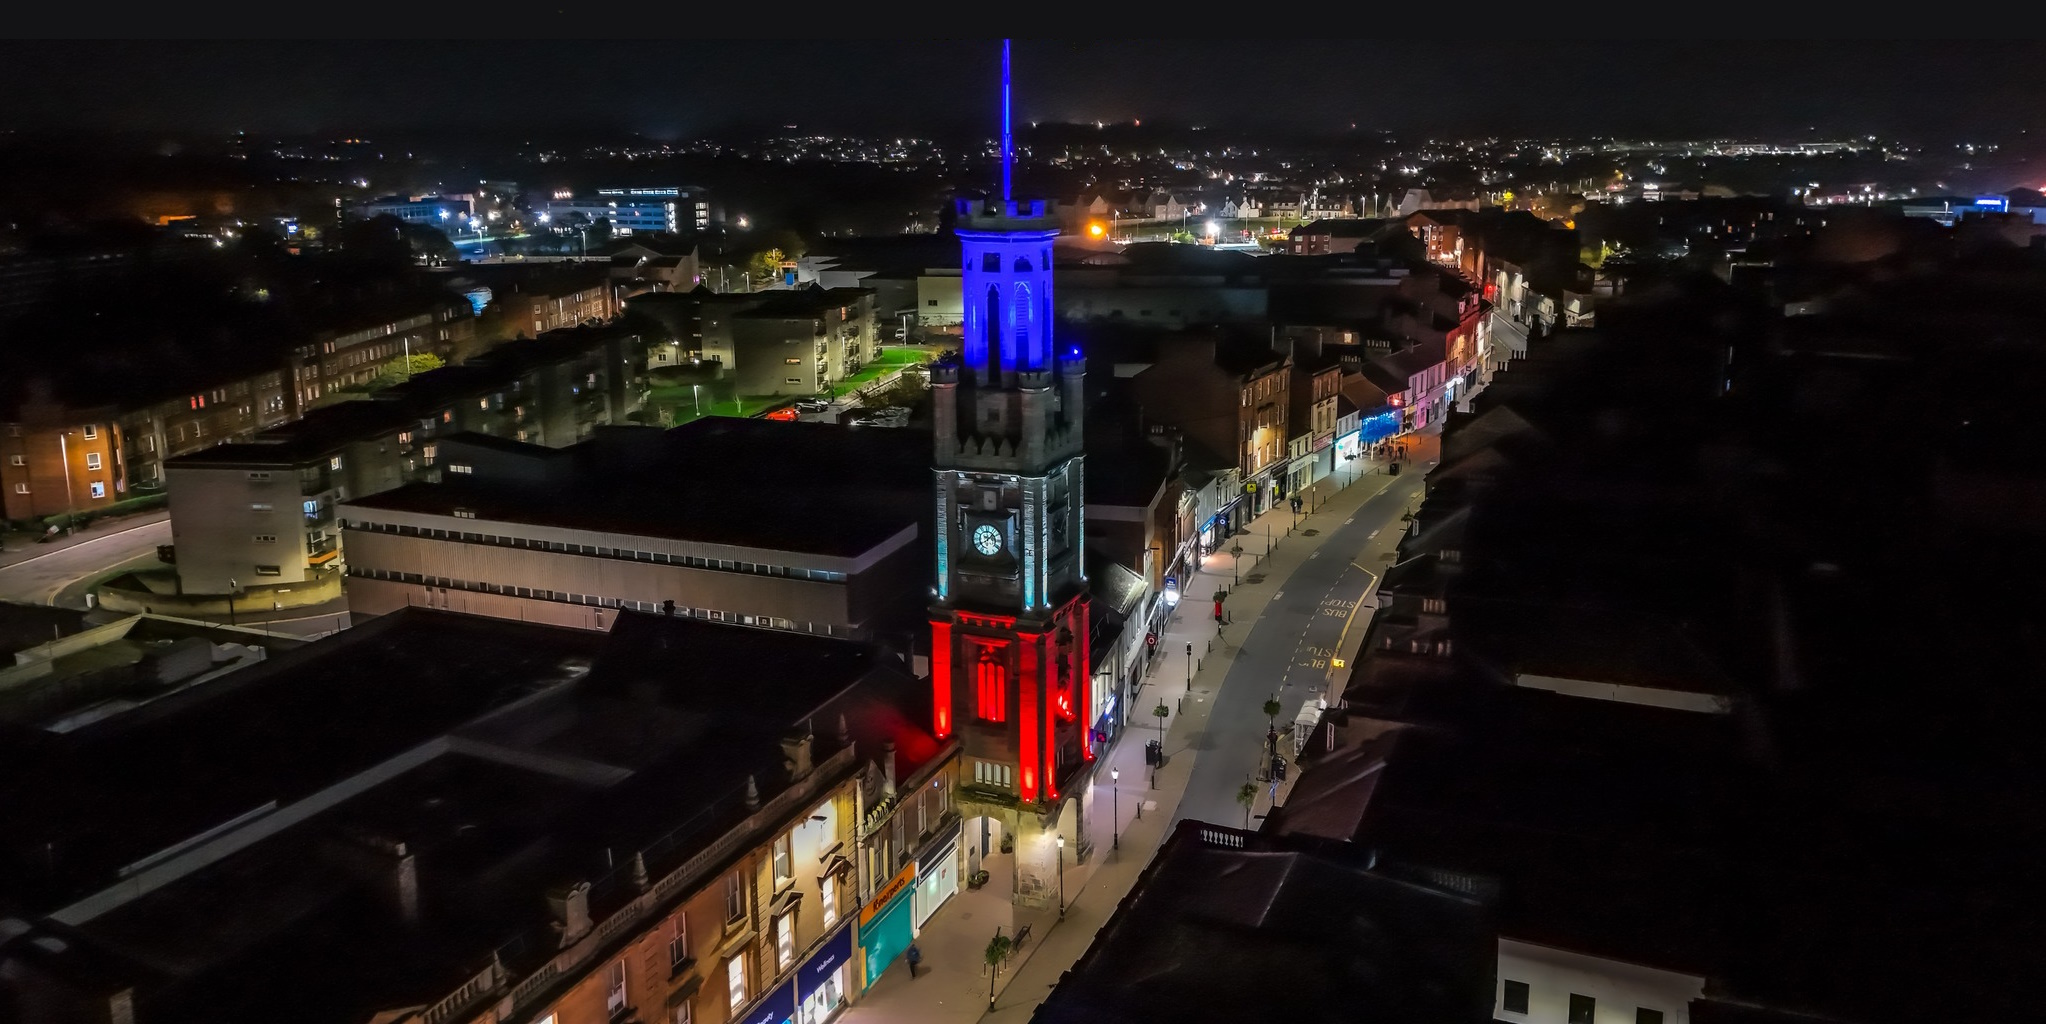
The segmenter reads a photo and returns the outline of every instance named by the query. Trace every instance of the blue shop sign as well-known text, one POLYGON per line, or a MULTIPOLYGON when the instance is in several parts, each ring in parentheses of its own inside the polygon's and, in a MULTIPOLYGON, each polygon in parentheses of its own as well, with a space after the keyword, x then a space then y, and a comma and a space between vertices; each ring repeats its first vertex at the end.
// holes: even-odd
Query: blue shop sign
POLYGON ((794 984, 784 983, 750 1011, 738 1024, 787 1024, 794 1019, 797 1005, 794 984))
POLYGON ((796 980, 800 998, 806 999, 818 990, 843 966, 850 962, 853 945, 853 930, 848 919, 799 970, 796 980))

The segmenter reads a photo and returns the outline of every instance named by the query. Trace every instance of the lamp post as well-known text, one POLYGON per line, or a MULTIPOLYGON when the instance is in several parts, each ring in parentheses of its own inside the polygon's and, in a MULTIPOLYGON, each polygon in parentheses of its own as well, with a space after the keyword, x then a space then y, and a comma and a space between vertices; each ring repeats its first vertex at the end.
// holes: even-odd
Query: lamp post
POLYGON ((1119 768, 1112 766, 1111 771, 1112 793, 1112 849, 1119 850, 1119 768))
POLYGON ((60 448, 60 461, 63 467, 66 487, 65 532, 68 536, 73 533, 74 513, 74 496, 68 456, 68 430, 59 432, 60 448))
POLYGON ((1191 674, 1194 660, 1193 651, 1193 645, 1191 641, 1187 641, 1185 646, 1186 660, 1186 677, 1185 688, 1179 703, 1179 711, 1183 714, 1185 697, 1190 694, 1191 674))
POLYGON ((700 418, 702 415, 700 399, 701 384, 692 384, 692 395, 695 407, 695 415, 700 418))
POLYGON ((1059 905, 1058 916, 1062 920, 1065 912, 1065 899, 1063 887, 1063 850, 1065 846, 1065 837, 1060 833, 1056 838, 1057 873, 1058 879, 1059 905))
POLYGON ((238 580, 234 578, 230 578, 230 590, 228 596, 228 609, 230 613, 230 626, 236 625, 235 610, 234 602, 236 594, 238 591, 238 580))

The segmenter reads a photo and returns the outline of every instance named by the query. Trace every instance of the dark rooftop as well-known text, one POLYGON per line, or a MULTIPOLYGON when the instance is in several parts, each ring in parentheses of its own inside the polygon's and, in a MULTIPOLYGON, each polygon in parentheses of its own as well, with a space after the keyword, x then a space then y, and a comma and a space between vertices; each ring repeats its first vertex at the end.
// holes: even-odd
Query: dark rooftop
POLYGON ((1495 946, 1486 908, 1476 900, 1380 875, 1339 860, 1304 852, 1235 830, 1188 820, 1181 822, 1087 949, 1031 1017, 1033 1024, 1286 1021, 1302 1024, 1367 1021, 1389 1024, 1478 1024, 1491 1018, 1495 946))
POLYGON ((707 417, 659 433, 636 428, 614 448, 601 439, 573 447, 580 460, 572 483, 541 487, 486 480, 411 484, 348 502, 356 507, 449 515, 457 508, 473 511, 479 520, 526 523, 844 557, 862 555, 909 527, 920 528, 929 514, 931 440, 927 433, 910 429, 868 430, 827 423, 707 417))
POLYGON ((407 749, 531 688, 584 672, 602 635, 409 608, 101 722, 60 735, 9 727, 0 759, 0 818, 11 823, 0 850, 10 866, 4 898, 12 909, 46 907, 110 885, 117 868, 272 802, 283 806, 407 749), (54 853, 59 875, 29 865, 50 865, 54 853))

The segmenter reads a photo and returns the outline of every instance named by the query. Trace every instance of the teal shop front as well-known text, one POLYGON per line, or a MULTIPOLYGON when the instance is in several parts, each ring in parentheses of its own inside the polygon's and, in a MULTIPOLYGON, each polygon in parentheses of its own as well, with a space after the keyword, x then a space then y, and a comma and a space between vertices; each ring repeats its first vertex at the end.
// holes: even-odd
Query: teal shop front
POLYGON ((917 868, 913 861, 893 878, 861 910, 860 942, 864 965, 864 985, 870 986, 909 945, 912 937, 912 908, 917 868))

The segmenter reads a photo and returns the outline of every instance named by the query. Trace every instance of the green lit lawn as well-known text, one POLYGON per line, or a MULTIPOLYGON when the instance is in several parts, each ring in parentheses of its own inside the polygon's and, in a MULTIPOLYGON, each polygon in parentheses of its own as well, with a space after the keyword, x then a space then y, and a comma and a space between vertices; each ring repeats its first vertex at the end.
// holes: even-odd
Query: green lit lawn
POLYGON ((877 359, 850 377, 843 380, 832 388, 832 397, 840 397, 860 389, 885 376, 892 375, 907 366, 922 364, 934 359, 940 349, 915 346, 885 348, 877 359))

